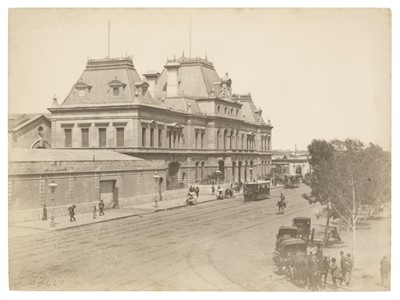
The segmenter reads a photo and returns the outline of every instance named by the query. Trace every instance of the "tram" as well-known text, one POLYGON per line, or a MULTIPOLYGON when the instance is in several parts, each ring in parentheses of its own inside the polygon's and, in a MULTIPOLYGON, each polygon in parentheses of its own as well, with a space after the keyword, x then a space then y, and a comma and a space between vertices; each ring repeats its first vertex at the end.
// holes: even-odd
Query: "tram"
POLYGON ((270 193, 271 181, 263 181, 259 180, 255 182, 245 183, 243 186, 243 191, 244 201, 255 201, 265 199, 270 197, 270 193))

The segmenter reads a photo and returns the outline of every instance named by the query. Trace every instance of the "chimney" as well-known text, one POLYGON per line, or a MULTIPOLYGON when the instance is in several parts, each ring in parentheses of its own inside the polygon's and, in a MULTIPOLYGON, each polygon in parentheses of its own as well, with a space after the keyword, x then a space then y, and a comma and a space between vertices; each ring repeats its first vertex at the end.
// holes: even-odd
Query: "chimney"
POLYGON ((144 74, 143 75, 149 85, 148 90, 152 97, 155 98, 155 92, 157 84, 158 79, 160 75, 161 74, 155 71, 149 71, 144 74))
POLYGON ((170 61, 164 66, 167 70, 167 97, 171 97, 178 96, 178 75, 179 63, 174 61, 170 61))

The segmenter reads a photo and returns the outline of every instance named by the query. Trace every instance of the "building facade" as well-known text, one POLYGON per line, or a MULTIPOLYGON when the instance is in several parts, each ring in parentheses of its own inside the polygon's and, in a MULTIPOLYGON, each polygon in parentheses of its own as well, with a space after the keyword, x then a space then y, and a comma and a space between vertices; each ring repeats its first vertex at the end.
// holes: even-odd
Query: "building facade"
POLYGON ((221 79, 208 59, 188 58, 183 55, 178 59, 168 60, 160 73, 155 71, 144 73, 142 79, 135 68, 131 57, 93 60, 88 60, 87 65, 82 75, 74 85, 65 100, 60 103, 55 98, 49 110, 52 132, 51 137, 52 149, 108 149, 156 163, 159 167, 158 172, 162 178, 164 189, 169 190, 184 187, 190 184, 205 182, 216 170, 224 182, 252 180, 271 171, 271 124, 263 119, 261 109, 257 109, 250 94, 240 95, 232 93, 232 81, 226 73, 221 79))
POLYGON ((8 116, 8 141, 9 149, 19 148, 32 149, 47 149, 51 147, 51 123, 47 116, 42 114, 16 114, 8 116))
POLYGON ((272 162, 273 160, 273 165, 274 175, 283 175, 298 176, 302 177, 306 174, 310 172, 309 156, 304 156, 288 157, 285 155, 278 157, 273 157, 272 162))
MULTIPOLYGON (((13 149, 9 154, 8 198, 9 216, 9 223, 15 223, 41 219, 43 206, 46 205, 50 209, 53 203, 56 217, 68 215, 68 206, 73 204, 77 206, 77 213, 91 212, 95 204, 96 206, 101 198, 104 202, 106 209, 131 206, 154 201, 157 194, 166 192, 159 185, 160 181, 153 179, 157 169, 162 167, 156 163, 107 150, 76 150, 54 149, 13 149), (49 185, 52 181, 58 185, 54 195, 54 204, 51 200, 52 196, 49 185)), ((166 194, 165 199, 176 196, 172 194, 166 194)))

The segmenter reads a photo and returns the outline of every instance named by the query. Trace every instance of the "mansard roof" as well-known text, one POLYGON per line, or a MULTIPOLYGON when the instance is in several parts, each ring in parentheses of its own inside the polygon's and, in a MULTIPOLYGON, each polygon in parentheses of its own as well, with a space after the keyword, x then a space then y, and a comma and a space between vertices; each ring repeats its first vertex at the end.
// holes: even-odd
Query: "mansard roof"
MULTIPOLYGON (((183 55, 180 59, 169 60, 167 64, 175 63, 178 67, 178 94, 181 95, 196 97, 200 98, 218 96, 222 92, 219 84, 221 80, 214 68, 213 64, 206 59, 198 58, 188 58, 183 55)), ((167 69, 164 68, 158 80, 156 91, 156 98, 164 96, 163 92, 167 83, 167 69)))
POLYGON ((148 84, 142 80, 134 67, 131 57, 118 58, 94 59, 88 60, 87 65, 83 73, 77 81, 72 87, 70 92, 63 102, 61 106, 77 106, 97 104, 132 103, 136 101, 140 103, 145 103, 155 105, 160 105, 160 102, 155 100, 147 90, 148 84))

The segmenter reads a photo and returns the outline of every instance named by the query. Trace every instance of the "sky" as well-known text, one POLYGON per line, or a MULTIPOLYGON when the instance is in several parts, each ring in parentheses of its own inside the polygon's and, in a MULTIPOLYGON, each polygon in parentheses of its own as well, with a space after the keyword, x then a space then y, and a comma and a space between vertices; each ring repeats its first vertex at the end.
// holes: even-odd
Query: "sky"
POLYGON ((168 57, 180 56, 183 50, 188 57, 190 49, 190 22, 191 26, 191 57, 208 55, 221 78, 227 71, 233 82, 232 87, 234 93, 251 93, 256 106, 262 108, 264 119, 272 121, 272 149, 306 149, 312 139, 356 138, 366 143, 372 142, 390 150, 391 104, 391 11, 383 9, 178 9, 10 9, 9 17, 9 113, 48 112, 54 94, 62 101, 79 78, 86 65, 87 58, 103 58, 107 56, 108 42, 108 20, 111 24, 111 57, 132 55, 135 67, 140 75, 151 69, 161 72, 168 57))

